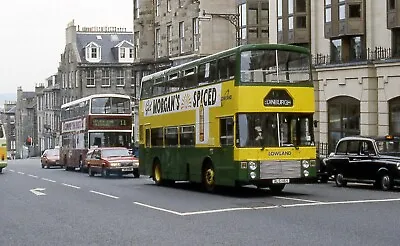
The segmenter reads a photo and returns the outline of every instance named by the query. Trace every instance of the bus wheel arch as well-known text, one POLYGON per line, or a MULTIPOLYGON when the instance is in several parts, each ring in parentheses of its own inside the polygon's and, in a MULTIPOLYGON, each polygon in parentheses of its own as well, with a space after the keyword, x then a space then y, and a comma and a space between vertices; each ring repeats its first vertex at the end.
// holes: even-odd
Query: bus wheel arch
POLYGON ((209 192, 213 192, 215 189, 215 171, 213 163, 211 158, 210 157, 206 157, 203 161, 202 165, 201 174, 202 179, 201 180, 203 187, 209 192))

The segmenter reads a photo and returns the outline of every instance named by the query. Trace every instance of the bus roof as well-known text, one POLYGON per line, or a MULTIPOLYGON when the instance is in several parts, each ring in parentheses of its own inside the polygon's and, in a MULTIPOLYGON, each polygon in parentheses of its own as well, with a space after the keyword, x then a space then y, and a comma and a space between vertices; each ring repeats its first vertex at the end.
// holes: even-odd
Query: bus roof
POLYGON ((93 98, 106 97, 116 97, 130 99, 130 96, 121 94, 96 94, 92 95, 75 100, 68 103, 63 104, 61 107, 62 108, 70 107, 70 106, 78 104, 85 101, 89 100, 93 98))
POLYGON ((301 53, 310 54, 309 49, 299 46, 284 44, 270 44, 264 43, 266 44, 250 44, 238 46, 230 49, 226 50, 204 57, 182 64, 160 71, 149 75, 143 76, 142 81, 150 80, 155 78, 161 75, 180 70, 183 68, 192 66, 192 65, 201 63, 208 60, 223 57, 234 54, 238 52, 246 51, 251 50, 280 50, 297 52, 301 53))

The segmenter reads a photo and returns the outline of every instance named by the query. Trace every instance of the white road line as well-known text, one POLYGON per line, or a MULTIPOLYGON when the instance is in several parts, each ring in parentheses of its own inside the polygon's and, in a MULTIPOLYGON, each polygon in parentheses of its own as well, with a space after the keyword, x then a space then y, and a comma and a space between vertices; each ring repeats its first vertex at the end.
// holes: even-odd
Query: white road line
POLYGON ((292 207, 312 206, 331 205, 350 204, 372 203, 390 202, 399 201, 400 201, 400 198, 394 198, 392 199, 385 199, 367 200, 361 200, 345 201, 327 202, 310 203, 304 204, 298 204, 282 205, 281 207, 289 208, 292 207))
POLYGON ((209 210, 193 212, 190 212, 180 213, 180 215, 185 216, 195 215, 204 214, 218 213, 225 212, 236 211, 253 210, 253 208, 247 207, 239 207, 237 208, 227 208, 223 209, 209 210))
POLYGON ((20 172, 16 172, 19 174, 24 175, 26 173, 20 172))
POLYGON ((8 169, 10 170, 7 171, 14 172, 16 171, 14 170, 8 169))
POLYGON ((138 202, 134 202, 134 204, 145 207, 161 211, 177 215, 182 216, 183 216, 183 213, 178 212, 170 210, 157 207, 145 204, 138 202))
POLYGON ((78 189, 82 188, 77 186, 76 186, 64 183, 62 183, 62 185, 73 188, 78 189))
POLYGON ((28 174, 28 176, 33 178, 37 178, 39 177, 34 175, 28 174))
POLYGON ((99 192, 91 190, 90 192, 96 194, 104 196, 115 199, 119 199, 119 197, 114 196, 99 192))
MULTIPOLYGON (((290 204, 284 205, 278 205, 258 207, 248 207, 228 208, 212 210, 208 210, 191 212, 179 212, 158 207, 153 206, 146 204, 138 202, 134 202, 134 204, 152 209, 160 211, 169 213, 180 216, 186 216, 197 215, 217 213, 226 212, 252 210, 276 209, 281 208, 305 207, 312 206, 332 205, 349 204, 371 203, 390 202, 395 202, 399 201, 400 203, 400 198, 394 198, 392 199, 388 199, 366 200, 342 201, 330 202, 318 202, 309 200, 308 199, 309 203, 290 204)), ((301 201, 305 201, 302 198, 301 201)))
POLYGON ((318 203, 321 201, 310 200, 295 198, 288 197, 274 196, 274 198, 288 200, 300 201, 314 203, 318 203))
POLYGON ((42 180, 54 183, 56 183, 56 181, 45 178, 41 178, 42 180))

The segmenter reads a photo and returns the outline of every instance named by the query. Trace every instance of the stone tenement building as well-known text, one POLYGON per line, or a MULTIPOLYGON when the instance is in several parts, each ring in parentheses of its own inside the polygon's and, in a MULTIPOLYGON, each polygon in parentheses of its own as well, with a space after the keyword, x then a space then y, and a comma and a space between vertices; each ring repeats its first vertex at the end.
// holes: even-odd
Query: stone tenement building
POLYGON ((27 92, 22 90, 22 87, 18 87, 17 92, 17 99, 15 115, 16 143, 16 158, 25 158, 29 156, 34 156, 40 154, 37 148, 38 144, 37 129, 36 104, 35 92, 27 92), (29 138, 33 141, 27 145, 27 140, 29 138))
POLYGON ((59 144, 60 126, 60 113, 61 103, 60 90, 60 86, 57 75, 53 75, 47 78, 45 83, 39 84, 35 86, 37 117, 38 147, 41 153, 45 150, 49 148, 53 148, 59 144))
POLYGON ((270 42, 284 43, 302 45, 311 47, 311 51, 314 56, 315 72, 314 76, 316 88, 316 118, 319 122, 319 127, 315 131, 320 142, 328 143, 331 151, 340 137, 351 135, 371 135, 400 134, 400 14, 400 0, 324 0, 270 0, 270 42))

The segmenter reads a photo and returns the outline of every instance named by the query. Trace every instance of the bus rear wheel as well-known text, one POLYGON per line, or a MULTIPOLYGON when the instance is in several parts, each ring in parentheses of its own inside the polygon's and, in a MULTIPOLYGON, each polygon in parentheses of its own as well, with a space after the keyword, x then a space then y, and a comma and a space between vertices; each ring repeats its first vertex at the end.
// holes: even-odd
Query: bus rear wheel
POLYGON ((215 189, 215 172, 212 164, 206 164, 203 169, 202 176, 202 183, 205 190, 209 192, 213 192, 215 189))
POLYGON ((161 166, 159 162, 157 162, 154 164, 153 171, 153 181, 154 181, 156 185, 162 185, 163 181, 162 178, 161 166))

